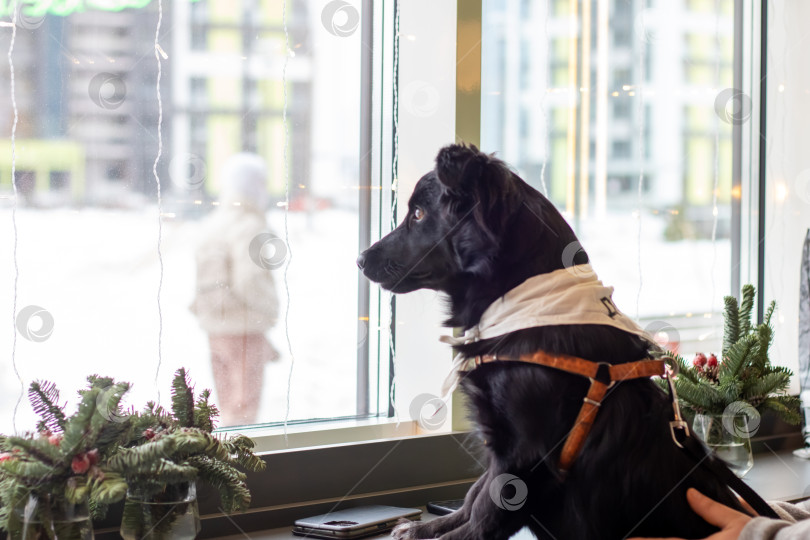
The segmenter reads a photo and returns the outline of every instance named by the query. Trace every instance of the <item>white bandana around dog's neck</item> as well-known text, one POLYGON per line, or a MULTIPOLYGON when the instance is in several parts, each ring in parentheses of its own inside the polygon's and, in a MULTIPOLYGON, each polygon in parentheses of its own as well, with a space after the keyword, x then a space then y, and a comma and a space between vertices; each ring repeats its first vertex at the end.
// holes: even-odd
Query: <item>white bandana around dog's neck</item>
MULTIPOLYGON (((604 286, 589 264, 578 265, 531 277, 492 303, 483 313, 478 325, 469 329, 460 337, 442 336, 440 340, 453 346, 466 345, 480 340, 498 337, 518 330, 544 326, 594 324, 611 326, 636 335, 654 344, 653 338, 634 321, 619 311, 612 300, 613 287, 604 286)), ((467 369, 474 360, 459 353, 454 359, 452 371, 445 380, 442 389, 445 396, 452 392, 460 380, 459 371, 467 369)))

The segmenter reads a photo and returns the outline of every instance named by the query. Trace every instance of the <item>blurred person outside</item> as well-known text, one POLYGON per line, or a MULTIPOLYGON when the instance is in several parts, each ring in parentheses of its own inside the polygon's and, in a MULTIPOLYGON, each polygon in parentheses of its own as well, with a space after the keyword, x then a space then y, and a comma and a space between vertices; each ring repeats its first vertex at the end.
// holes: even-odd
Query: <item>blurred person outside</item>
POLYGON ((229 158, 221 169, 219 205, 202 221, 196 251, 196 295, 190 308, 209 337, 213 373, 223 427, 256 423, 262 391, 265 363, 279 359, 279 354, 265 335, 276 324, 278 315, 278 299, 272 271, 249 253, 252 241, 261 235, 270 236, 264 212, 267 202, 267 172, 264 160, 256 154, 240 153, 229 158))

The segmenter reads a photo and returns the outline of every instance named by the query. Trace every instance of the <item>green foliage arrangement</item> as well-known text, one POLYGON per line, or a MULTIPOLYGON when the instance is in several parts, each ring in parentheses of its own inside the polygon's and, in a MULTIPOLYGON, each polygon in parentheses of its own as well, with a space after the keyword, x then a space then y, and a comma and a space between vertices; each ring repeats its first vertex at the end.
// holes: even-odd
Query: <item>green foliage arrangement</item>
MULTIPOLYGON (((108 468, 125 478, 129 488, 129 495, 124 507, 122 533, 127 537, 140 538, 147 533, 153 538, 169 537, 173 526, 182 526, 183 520, 195 521, 198 516, 189 514, 189 505, 176 503, 190 497, 190 484, 195 481, 207 482, 219 492, 223 510, 229 512, 248 509, 251 498, 245 475, 239 468, 255 471, 263 470, 266 464, 252 452, 254 444, 250 438, 240 435, 230 438, 222 438, 212 435, 218 410, 210 401, 210 390, 204 390, 196 399, 185 370, 181 368, 175 374, 172 385, 171 412, 150 401, 142 412, 130 414, 131 427, 128 439, 109 461, 108 468)), ((99 501, 92 506, 99 507, 104 503, 99 501)))
POLYGON ((255 444, 250 438, 240 435, 230 438, 220 438, 211 434, 219 410, 210 401, 210 390, 204 390, 196 400, 185 371, 182 367, 176 372, 172 386, 172 411, 167 411, 150 401, 142 412, 132 414, 130 436, 124 447, 109 460, 108 467, 126 478, 131 491, 148 497, 160 493, 166 485, 201 480, 218 489, 225 511, 245 510, 250 504, 250 494, 245 482, 245 475, 237 467, 259 472, 265 468, 265 463, 251 452, 255 444))
POLYGON ((120 409, 120 401, 131 386, 127 383, 115 383, 112 379, 90 376, 88 388, 79 392, 81 399, 76 413, 68 418, 64 412, 64 405, 59 405, 59 391, 53 383, 42 381, 31 382, 28 393, 31 404, 40 417, 37 427, 38 433, 0 437, 0 529, 6 530, 13 538, 22 533, 22 510, 28 503, 29 520, 42 524, 49 533, 74 538, 77 533, 70 528, 88 526, 79 522, 57 522, 51 516, 51 512, 61 507, 84 503, 90 497, 105 505, 123 498, 128 487, 122 475, 105 468, 105 461, 118 450, 120 442, 128 429, 128 423, 110 415, 109 411, 120 409), (39 502, 32 507, 31 500, 39 502))
MULTIPOLYGON (((245 475, 240 469, 259 471, 265 469, 265 463, 253 453, 254 442, 246 436, 222 437, 212 434, 219 411, 210 401, 210 390, 204 390, 197 398, 183 368, 175 373, 172 385, 172 404, 170 412, 150 401, 142 412, 121 410, 121 400, 131 386, 106 377, 90 376, 88 388, 79 392, 81 399, 77 412, 71 417, 66 416, 56 386, 49 382, 33 382, 28 393, 34 411, 39 415, 38 432, 17 436, 0 437, 0 528, 14 534, 22 525, 18 509, 25 505, 31 495, 43 500, 72 503, 88 503, 94 517, 104 517, 109 505, 125 498, 140 501, 161 501, 189 493, 189 485, 196 481, 208 483, 219 492, 223 510, 228 512, 247 509, 251 499, 245 475)), ((124 524, 136 532, 145 516, 128 510, 125 504, 124 524)))
MULTIPOLYGON (((748 403, 760 414, 770 409, 788 423, 797 424, 801 422, 798 397, 785 394, 792 372, 786 368, 771 365, 768 354, 773 337, 771 318, 777 304, 771 302, 762 324, 754 325, 752 321, 755 293, 755 289, 751 284, 743 286, 740 304, 733 295, 725 297, 722 361, 718 361, 715 355, 706 356, 699 352, 689 366, 681 356, 667 352, 679 365, 679 374, 675 379, 675 386, 682 406, 689 412, 700 414, 723 414, 731 404, 741 402, 748 403)), ((658 381, 664 386, 666 381, 658 381)))

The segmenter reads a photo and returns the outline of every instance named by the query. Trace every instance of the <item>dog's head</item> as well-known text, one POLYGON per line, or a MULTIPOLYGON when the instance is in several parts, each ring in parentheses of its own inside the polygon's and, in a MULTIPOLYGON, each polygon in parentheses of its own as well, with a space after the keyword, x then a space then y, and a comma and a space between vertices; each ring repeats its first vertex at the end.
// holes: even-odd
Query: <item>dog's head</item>
MULTIPOLYGON (((453 301, 472 287, 489 289, 485 296, 497 297, 531 276, 564 267, 561 254, 566 245, 577 240, 569 226, 547 199, 520 179, 504 162, 471 146, 454 144, 441 149, 437 155, 435 168, 419 180, 409 201, 407 213, 399 226, 360 255, 356 262, 368 278, 396 294, 426 288, 449 293, 453 301)), ((587 257, 582 251, 576 263, 587 262, 587 257)))
POLYGON ((500 202, 508 197, 514 188, 509 180, 512 173, 502 162, 477 150, 474 146, 452 145, 442 149, 436 159, 436 167, 419 180, 408 203, 407 214, 396 229, 361 254, 357 263, 369 279, 396 293, 403 293, 422 288, 446 291, 449 284, 462 273, 485 273, 496 254, 498 234, 508 216, 503 213, 504 209, 500 202))

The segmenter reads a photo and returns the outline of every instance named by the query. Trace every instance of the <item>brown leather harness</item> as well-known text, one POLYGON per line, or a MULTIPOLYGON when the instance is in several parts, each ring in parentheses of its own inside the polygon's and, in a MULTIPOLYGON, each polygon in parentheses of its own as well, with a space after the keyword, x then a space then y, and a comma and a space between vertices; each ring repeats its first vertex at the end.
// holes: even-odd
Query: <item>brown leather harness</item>
POLYGON ((475 365, 497 361, 520 361, 549 367, 588 378, 591 383, 575 422, 564 444, 558 466, 561 471, 567 472, 581 452, 602 402, 608 394, 608 390, 618 382, 634 379, 650 377, 656 375, 661 376, 665 374, 665 360, 650 359, 614 365, 603 362, 595 362, 572 356, 561 354, 550 354, 543 351, 538 351, 532 354, 524 355, 517 359, 500 357, 493 355, 475 356, 475 365))
POLYGON ((709 449, 690 434, 688 427, 681 415, 673 380, 677 373, 678 364, 670 359, 648 359, 615 365, 602 362, 595 362, 572 356, 560 354, 550 354, 543 351, 538 351, 515 359, 489 355, 474 357, 475 365, 498 361, 520 361, 548 367, 589 378, 591 383, 576 420, 564 444, 558 466, 563 474, 567 473, 581 451, 603 400, 609 395, 609 389, 620 381, 650 377, 655 375, 662 376, 667 380, 670 400, 673 408, 673 419, 668 423, 674 443, 699 464, 705 467, 752 506, 758 515, 778 519, 773 509, 749 486, 728 469, 709 449))

